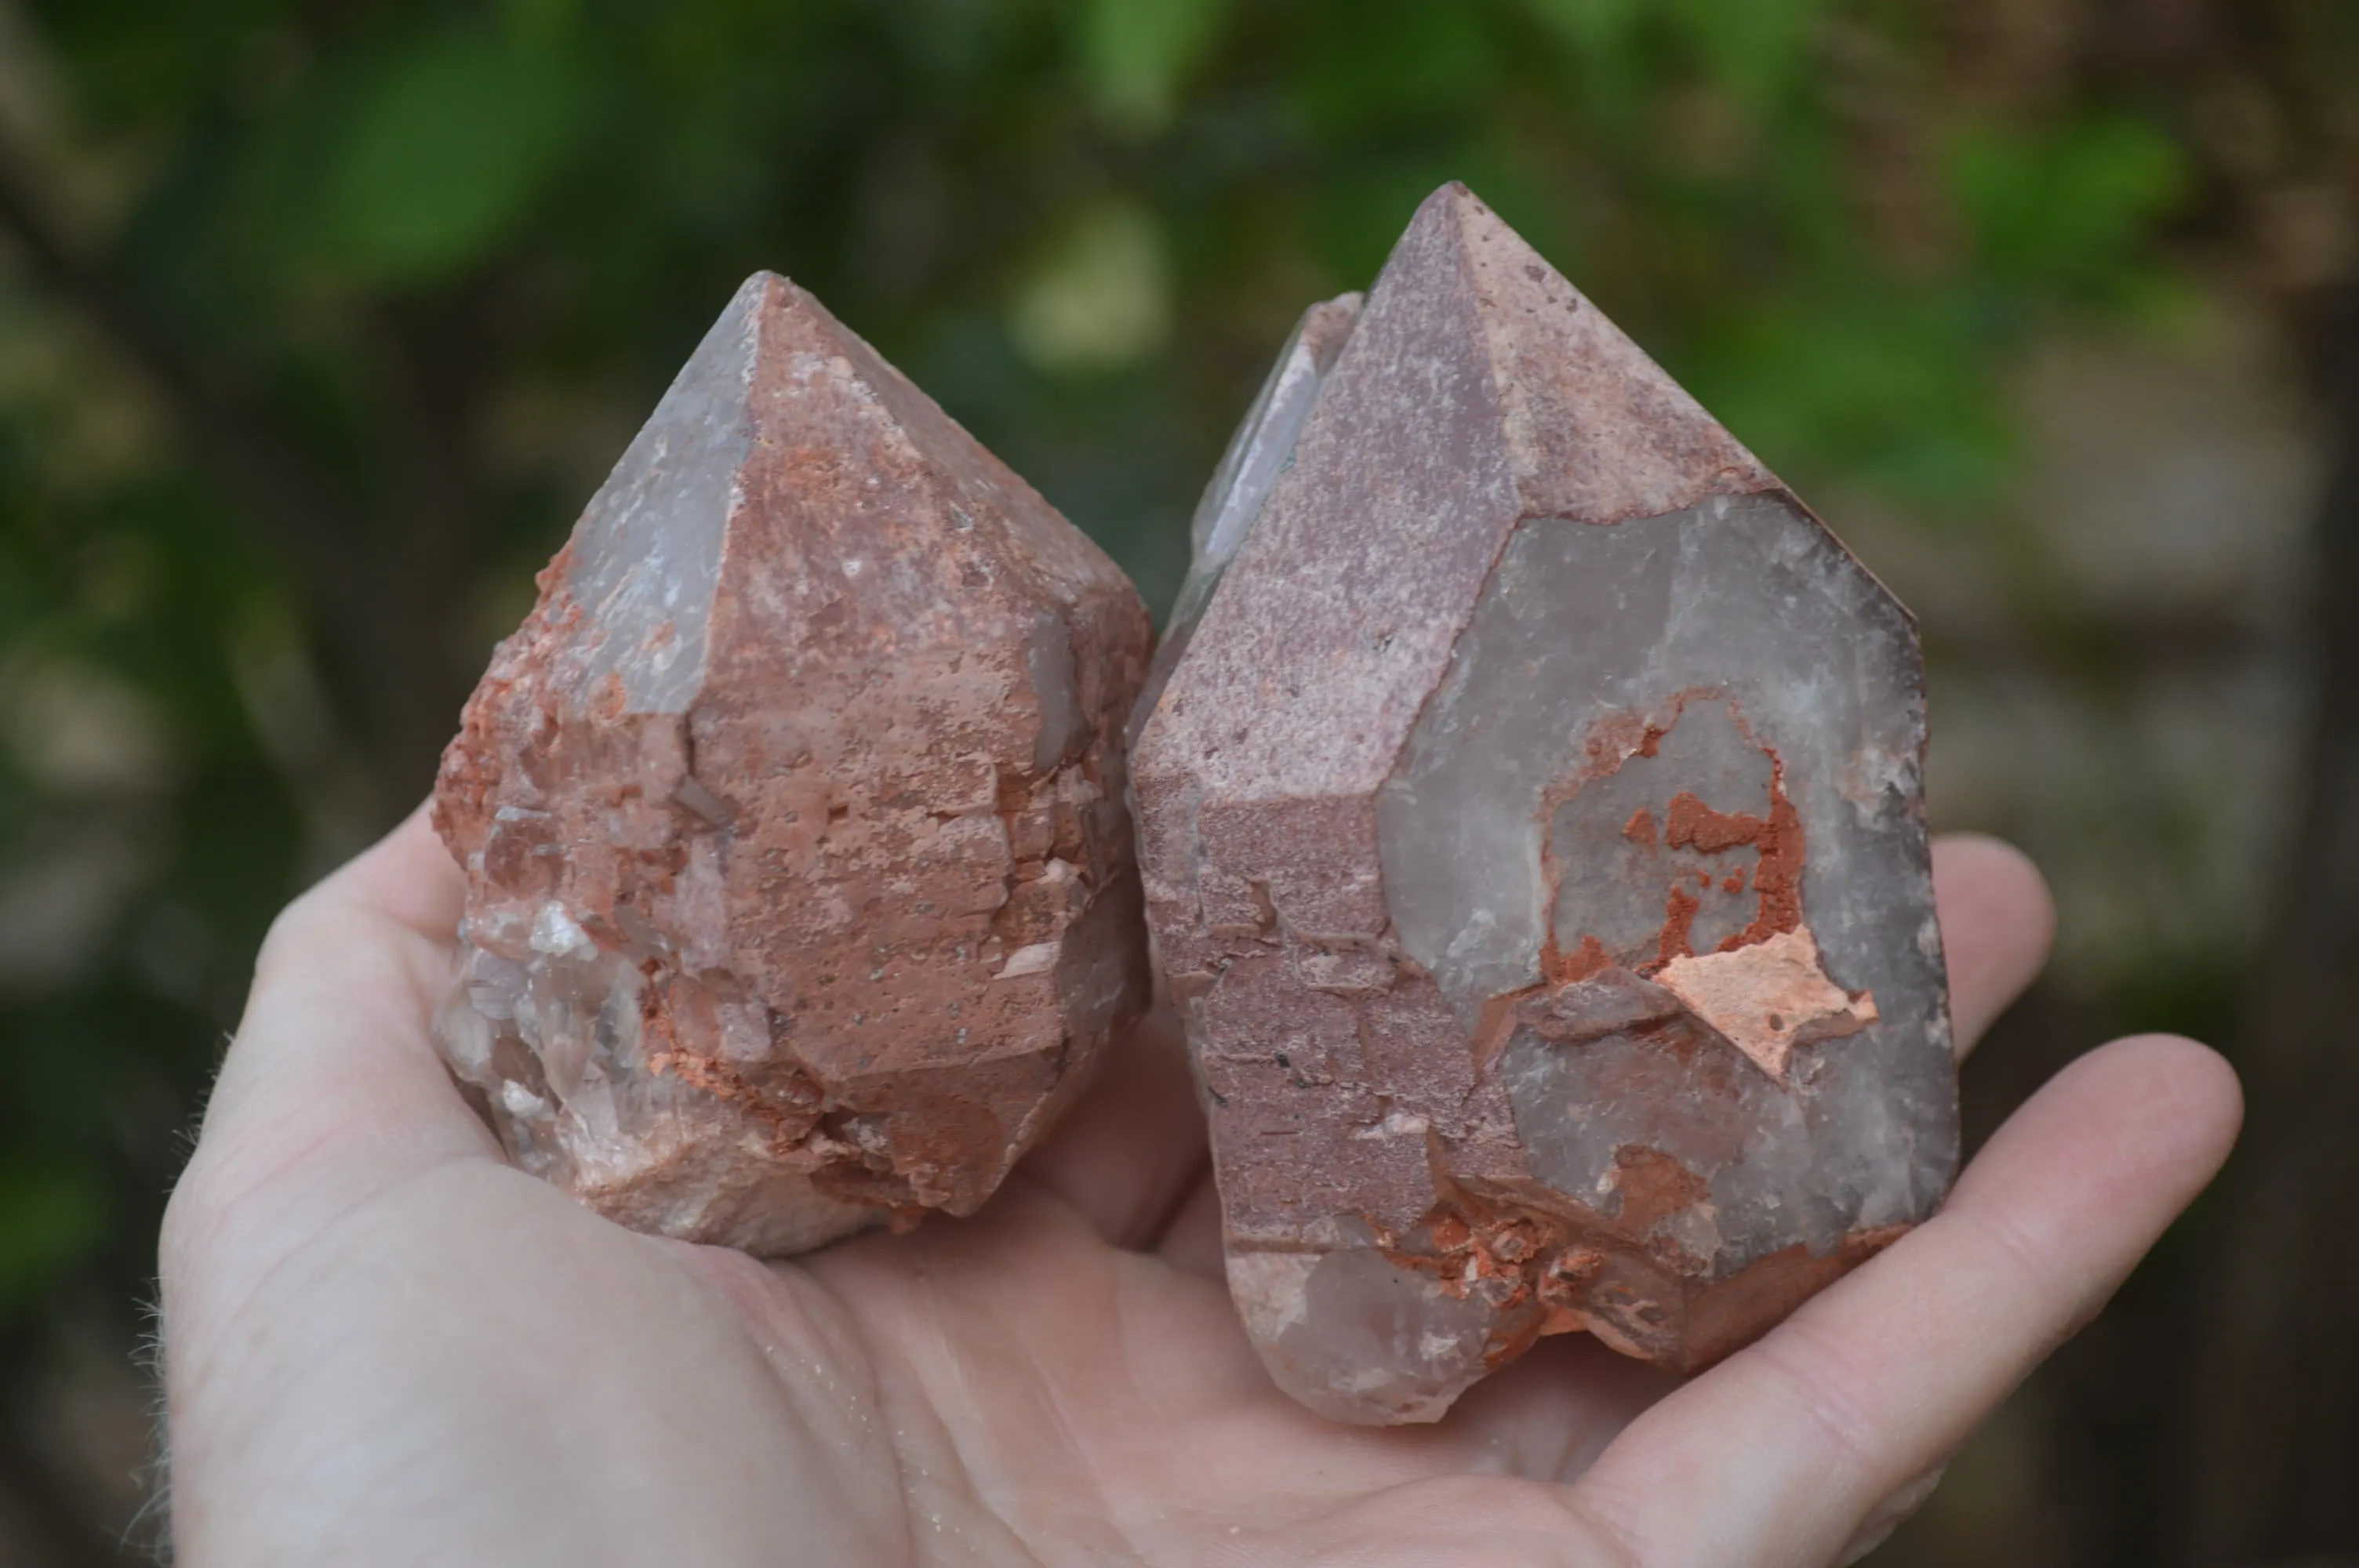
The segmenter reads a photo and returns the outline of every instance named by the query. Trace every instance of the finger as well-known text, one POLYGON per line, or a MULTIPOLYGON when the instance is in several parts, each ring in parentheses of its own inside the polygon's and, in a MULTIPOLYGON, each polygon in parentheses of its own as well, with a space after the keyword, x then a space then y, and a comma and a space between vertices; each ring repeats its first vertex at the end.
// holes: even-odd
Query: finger
POLYGON ((1955 1050, 1962 1059, 2001 1012, 2029 985, 2046 960, 2054 930, 2054 910, 2042 877, 2027 855, 2002 841, 1981 835, 1952 834, 1935 840, 1932 850, 1932 878, 1948 970, 1955 1050))
POLYGON ((462 871, 431 824, 431 801, 420 805, 383 839, 324 880, 313 893, 387 917, 441 945, 452 942, 463 908, 465 882, 462 871))
POLYGON ((451 979, 452 936, 462 892, 462 878, 420 809, 384 839, 289 905, 266 936, 246 1011, 211 1096, 197 1149, 174 1194, 165 1238, 168 1272, 187 1249, 218 1245, 232 1227, 298 1241, 311 1227, 408 1174, 456 1159, 496 1155, 496 1143, 457 1092, 430 1044, 429 1019, 451 979))
POLYGON ((450 982, 452 949, 464 892, 463 877, 420 806, 384 838, 288 905, 265 939, 245 1018, 226 1056, 208 1108, 205 1130, 234 1133, 255 1123, 288 1130, 358 1124, 384 1129, 386 1152, 397 1157, 434 1147, 419 1134, 449 1119, 455 1106, 468 1128, 479 1125, 459 1099, 429 1042, 429 1023, 450 982))
POLYGON ((1609 1348, 1592 1334, 1575 1333, 1546 1336, 1509 1367, 1474 1385, 1450 1411, 1447 1424, 1481 1444, 1506 1474, 1546 1482, 1570 1481, 1588 1470, 1614 1438, 1645 1411, 1680 1387, 1679 1378, 1609 1348))
POLYGON ((1205 1131, 1180 1028, 1170 1012, 1158 1011, 1114 1044, 1098 1079, 1073 1110, 1021 1166, 1024 1174, 1079 1211, 1106 1239, 1125 1249, 1146 1247, 1158 1236, 1207 1161, 1205 1131))
POLYGON ((2234 1139, 2242 1107, 2234 1075, 2216 1054, 2187 1040, 2152 1037, 2115 1043, 2070 1065, 1994 1136, 1940 1214, 1816 1299, 1760 1342, 1673 1394, 1635 1422, 1578 1485, 1583 1506, 1618 1532, 1633 1559, 1657 1568, 1676 1564, 1819 1563, 1832 1559, 1883 1500, 1936 1465, 2035 1364, 2094 1314, 2140 1257, 2217 1170, 2234 1139))

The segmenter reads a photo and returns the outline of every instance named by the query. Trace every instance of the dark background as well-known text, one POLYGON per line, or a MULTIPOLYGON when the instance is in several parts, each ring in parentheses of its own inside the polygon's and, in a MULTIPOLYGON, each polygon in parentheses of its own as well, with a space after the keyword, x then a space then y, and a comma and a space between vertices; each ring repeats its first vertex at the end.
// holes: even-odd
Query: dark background
POLYGON ((765 266, 807 285, 1125 563, 1159 609, 1177 583, 1192 497, 1288 322, 1309 299, 1367 283, 1419 197, 1463 178, 1796 485, 1923 616, 1932 656, 1936 821, 2011 835, 2048 865, 2062 910, 2058 964, 1965 1073, 1975 1138, 2065 1059, 2111 1031, 2173 1027, 2223 1043, 2246 1076, 2254 1113, 2238 1162, 2100 1320, 2001 1411, 1878 1563, 2359 1563, 2359 8, 2332 0, 539 0, 472 5, 360 0, 0 0, 0 1563, 101 1564, 145 1551, 148 1385, 139 1363, 157 1220, 269 915, 421 796, 462 699, 565 527, 736 282, 765 266))

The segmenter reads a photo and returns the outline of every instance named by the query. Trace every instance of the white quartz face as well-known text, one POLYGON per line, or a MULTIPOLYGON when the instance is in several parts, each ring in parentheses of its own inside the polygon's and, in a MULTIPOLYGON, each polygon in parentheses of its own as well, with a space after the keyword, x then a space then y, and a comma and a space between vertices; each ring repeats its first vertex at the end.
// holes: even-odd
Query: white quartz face
POLYGON ((580 678, 584 688, 612 674, 622 679, 630 710, 642 713, 683 712, 703 684, 709 624, 729 522, 739 503, 738 478, 754 438, 745 397, 756 360, 761 280, 745 284, 699 346, 583 513, 567 565, 571 593, 603 635, 587 651, 580 678))
MULTIPOLYGON (((1692 1139, 1674 1152, 1710 1186, 1713 1218, 1700 1256, 1726 1273, 1800 1237, 1822 1251, 1850 1228, 1891 1225, 1926 1207, 1944 1189, 1957 1152, 1941 1112, 1955 1094, 1940 951, 1919 937, 1931 899, 1917 769, 1925 723, 1907 617, 1808 514, 1780 495, 1718 497, 1669 516, 1599 526, 1544 517, 1519 525, 1378 804, 1386 892, 1404 949, 1430 973, 1470 1029, 1495 999, 1544 982, 1543 952, 1636 970, 1759 944, 1789 929, 1809 934, 1828 982, 1875 1017, 1798 1048, 1779 1075, 1734 1073, 1726 1130, 1692 1139), (1761 841, 1778 832, 1791 888, 1769 887, 1761 841)), ((1515 1033, 1501 1064, 1538 1176, 1564 1192, 1595 1192, 1624 1145, 1652 1141, 1660 1108, 1611 1089, 1636 1071, 1615 1056, 1647 1048, 1624 1033, 1559 1050, 1527 1030, 1515 1033)), ((1665 1081, 1663 1097, 1694 1098, 1665 1081)))

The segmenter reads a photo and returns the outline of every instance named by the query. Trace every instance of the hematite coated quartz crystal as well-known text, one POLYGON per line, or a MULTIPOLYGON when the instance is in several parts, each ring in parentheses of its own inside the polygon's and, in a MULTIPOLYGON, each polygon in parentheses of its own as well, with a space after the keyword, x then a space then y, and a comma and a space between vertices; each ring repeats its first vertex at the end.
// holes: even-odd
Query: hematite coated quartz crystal
POLYGON ((1957 1160, 1955 1083, 1921 795, 1921 656, 1908 613, 1766 469, 1462 186, 1422 206, 1363 307, 1339 300, 1299 331, 1207 499, 1198 576, 1134 723, 1133 773, 1152 936, 1186 1024, 1211 1119, 1233 1295, 1276 1380, 1315 1411, 1356 1422, 1434 1420, 1469 1386, 1549 1333, 1579 1329, 1666 1368, 1695 1370, 1737 1348, 1938 1205, 1957 1160))
POLYGON ((632 1227, 771 1254, 800 1250, 883 1217, 976 1208, 1073 1093, 1093 1056, 1147 1002, 1147 969, 1118 729, 1144 675, 1151 630, 1135 589, 1103 554, 806 293, 767 274, 748 281, 693 355, 546 572, 533 615, 498 651, 442 763, 435 821, 468 874, 463 979, 438 1022, 440 1047, 518 1162, 632 1227))

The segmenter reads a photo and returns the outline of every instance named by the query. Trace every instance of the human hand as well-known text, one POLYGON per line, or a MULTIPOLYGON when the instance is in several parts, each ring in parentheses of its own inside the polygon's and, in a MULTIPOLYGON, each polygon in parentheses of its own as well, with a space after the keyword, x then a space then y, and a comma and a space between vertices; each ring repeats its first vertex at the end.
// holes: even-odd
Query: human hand
MULTIPOLYGON (((976 1217, 855 1239, 788 1265, 626 1232, 507 1164, 433 1054, 427 1023, 449 979, 462 879, 420 815, 291 906, 266 943, 249 1005, 164 1227, 162 1267, 173 1530, 186 1568, 340 1563, 907 1564, 956 1562, 1224 1564, 1799 1564, 1843 1561, 1923 1498, 1945 1456, 2033 1365, 2086 1320, 2224 1159, 2241 1108, 2230 1069, 2202 1046, 2161 1036, 2116 1042, 2070 1065, 1991 1139, 1941 1212, 1743 1352, 1684 1385, 1572 1335, 1549 1341, 1473 1390, 1437 1426, 1377 1430, 1328 1425, 1271 1387, 1221 1285, 1216 1201, 1183 1054, 1167 1022, 1143 1027, 1071 1118, 976 1217)), ((1967 838, 1936 845, 1935 874, 1962 1050, 2029 979, 2045 955, 2050 917, 2036 872, 2004 846, 1967 838)))

